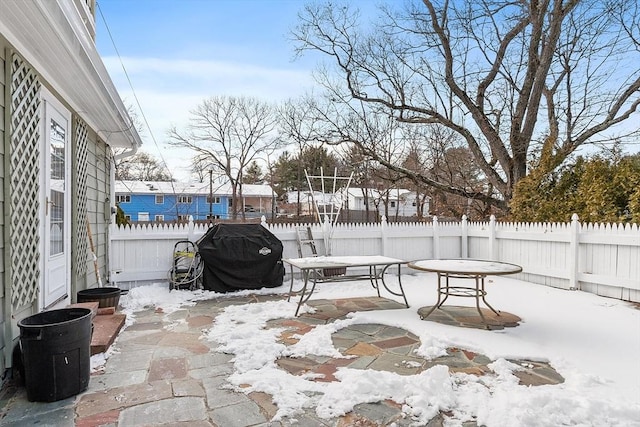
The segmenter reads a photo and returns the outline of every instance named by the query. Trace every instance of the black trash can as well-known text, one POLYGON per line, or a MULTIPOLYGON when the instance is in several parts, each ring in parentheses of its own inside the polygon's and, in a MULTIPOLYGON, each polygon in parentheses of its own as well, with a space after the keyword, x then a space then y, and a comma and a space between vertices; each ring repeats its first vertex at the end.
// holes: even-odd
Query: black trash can
POLYGON ((91 310, 86 308, 66 308, 37 313, 18 322, 25 375, 25 384, 28 401, 51 402, 61 400, 75 395, 83 391, 88 387, 90 372, 91 310))

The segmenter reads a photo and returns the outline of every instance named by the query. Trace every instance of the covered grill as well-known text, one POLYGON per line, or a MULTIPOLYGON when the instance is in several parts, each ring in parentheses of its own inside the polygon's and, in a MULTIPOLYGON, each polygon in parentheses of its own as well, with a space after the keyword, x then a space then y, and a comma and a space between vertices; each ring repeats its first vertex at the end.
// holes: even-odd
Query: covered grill
POLYGON ((283 282, 284 268, 282 261, 283 246, 281 241, 273 234, 260 224, 216 224, 197 242, 198 250, 204 265, 202 280, 204 289, 223 293, 245 289, 255 289, 281 286, 283 282))

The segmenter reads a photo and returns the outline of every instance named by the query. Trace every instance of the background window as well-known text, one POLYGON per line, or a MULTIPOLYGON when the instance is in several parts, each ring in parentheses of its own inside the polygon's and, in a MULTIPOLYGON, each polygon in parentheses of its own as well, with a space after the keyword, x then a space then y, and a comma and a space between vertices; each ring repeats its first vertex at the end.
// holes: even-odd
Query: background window
POLYGON ((178 203, 183 204, 191 204, 192 202, 192 196, 179 196, 178 199, 178 203))
POLYGON ((158 204, 164 204, 164 195, 156 195, 155 198, 155 203, 158 204))
POLYGON ((159 222, 163 222, 164 220, 164 215, 155 215, 154 220, 155 218, 155 221, 159 222))
POLYGON ((131 196, 129 195, 116 195, 116 203, 130 203, 131 201, 131 196))

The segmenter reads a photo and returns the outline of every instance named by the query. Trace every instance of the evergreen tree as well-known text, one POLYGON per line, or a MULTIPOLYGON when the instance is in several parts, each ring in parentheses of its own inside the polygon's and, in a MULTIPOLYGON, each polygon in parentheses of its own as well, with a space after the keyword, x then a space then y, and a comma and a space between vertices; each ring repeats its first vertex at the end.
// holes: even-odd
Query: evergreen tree
POLYGON ((536 178, 536 169, 516 186, 516 191, 511 202, 511 216, 516 221, 568 221, 573 213, 577 213, 581 220, 588 222, 619 222, 640 221, 640 155, 621 157, 615 155, 610 157, 595 156, 589 160, 579 157, 574 163, 563 166, 546 175, 545 179, 541 180, 536 178))
POLYGON ((261 184, 264 180, 264 176, 261 168, 255 159, 246 169, 243 174, 243 184, 261 184))

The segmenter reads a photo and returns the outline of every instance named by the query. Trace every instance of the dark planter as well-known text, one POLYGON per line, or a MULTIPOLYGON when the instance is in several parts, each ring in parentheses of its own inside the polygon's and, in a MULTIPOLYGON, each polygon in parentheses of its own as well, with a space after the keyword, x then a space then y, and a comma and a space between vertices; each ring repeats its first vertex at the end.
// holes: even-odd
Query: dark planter
POLYGON ((346 267, 337 267, 335 268, 327 268, 323 269, 323 275, 328 277, 333 276, 340 276, 346 274, 346 267))
POLYGON ((122 290, 115 287, 104 287, 100 288, 93 288, 82 290, 77 292, 77 303, 90 302, 99 302, 99 308, 113 307, 117 308, 122 290))

